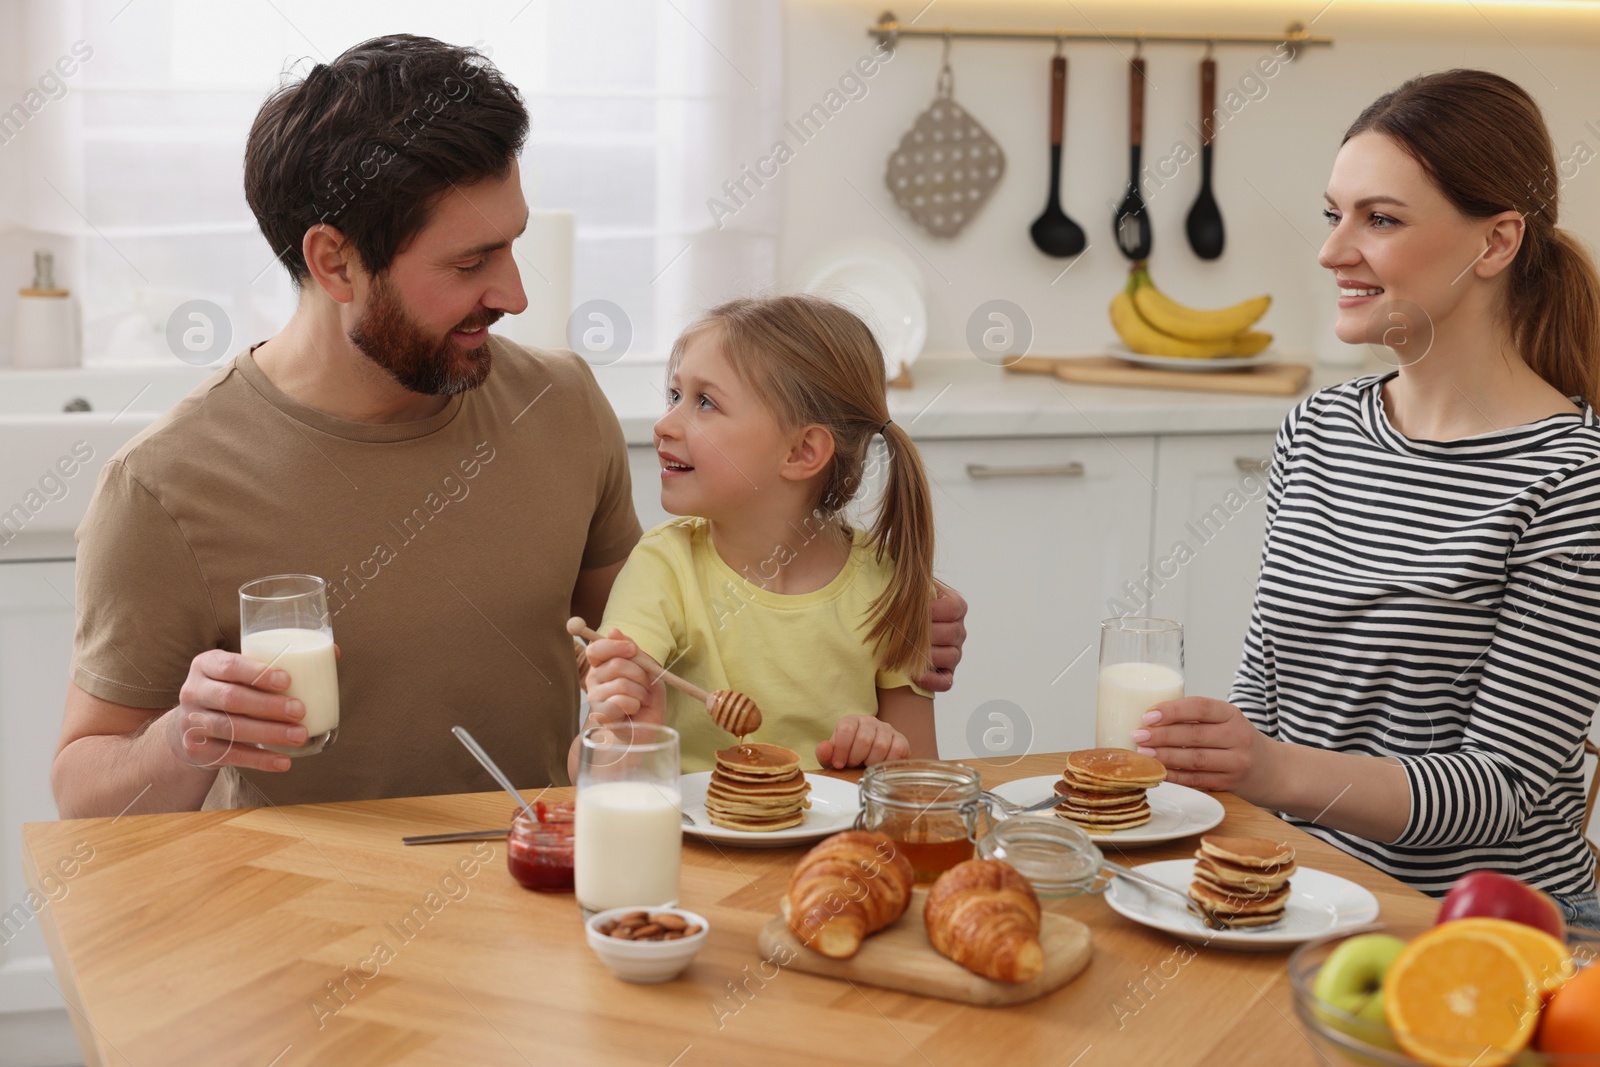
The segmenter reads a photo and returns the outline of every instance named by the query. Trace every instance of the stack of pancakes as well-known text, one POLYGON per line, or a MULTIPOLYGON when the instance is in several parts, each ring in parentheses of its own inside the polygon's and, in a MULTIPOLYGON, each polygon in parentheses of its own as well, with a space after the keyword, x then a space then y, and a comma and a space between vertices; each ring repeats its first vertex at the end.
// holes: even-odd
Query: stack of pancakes
POLYGON ((799 768, 800 756, 794 750, 776 745, 749 743, 716 752, 716 764, 707 787, 705 803, 707 814, 714 825, 733 830, 755 832, 775 831, 800 825, 809 802, 805 797, 811 788, 799 768))
POLYGON ((1289 876, 1296 870, 1294 849, 1286 844, 1267 838, 1206 835, 1201 838, 1189 896, 1204 911, 1208 927, 1219 929, 1270 925, 1282 920, 1290 893, 1289 876))
POLYGON ((1158 760, 1132 751, 1116 748, 1097 748, 1069 753, 1062 779, 1054 784, 1055 791, 1062 799, 1055 809, 1057 816, 1073 822, 1091 834, 1108 834, 1137 827, 1149 822, 1152 814, 1144 793, 1165 779, 1166 769, 1158 760))

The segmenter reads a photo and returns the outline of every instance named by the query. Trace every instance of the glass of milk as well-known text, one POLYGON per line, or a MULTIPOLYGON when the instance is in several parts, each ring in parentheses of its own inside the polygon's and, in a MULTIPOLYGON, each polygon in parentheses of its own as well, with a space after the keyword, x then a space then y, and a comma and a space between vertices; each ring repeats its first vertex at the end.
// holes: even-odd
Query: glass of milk
POLYGON ((1096 716, 1096 747, 1137 749, 1129 734, 1143 726, 1143 717, 1152 705, 1183 697, 1183 628, 1180 622, 1155 618, 1126 617, 1103 620, 1101 630, 1096 716))
POLYGON ((293 756, 314 755, 335 739, 340 717, 339 692, 333 634, 327 605, 325 581, 312 575, 288 574, 257 579, 240 586, 241 653, 274 669, 284 670, 291 679, 286 695, 303 701, 306 714, 301 722, 308 734, 307 744, 300 746, 259 745, 269 750, 293 756))
POLYGON ((645 909, 678 905, 682 838, 679 733, 670 727, 626 721, 587 729, 580 737, 580 759, 575 808, 574 891, 585 918, 612 907, 635 906, 645 909))

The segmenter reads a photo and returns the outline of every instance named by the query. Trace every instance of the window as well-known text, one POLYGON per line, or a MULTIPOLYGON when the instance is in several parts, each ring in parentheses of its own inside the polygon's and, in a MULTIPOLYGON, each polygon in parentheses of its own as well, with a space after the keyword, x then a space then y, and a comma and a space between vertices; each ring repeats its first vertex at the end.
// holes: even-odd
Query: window
MULTIPOLYGON (((31 142, 21 158, 30 206, 19 223, 29 232, 64 240, 59 280, 79 292, 86 363, 173 359, 165 344, 166 319, 185 300, 209 299, 226 310, 232 330, 231 354, 278 331, 294 309, 293 289, 256 227, 242 192, 242 149, 260 102, 286 71, 298 76, 362 39, 404 31, 480 47, 524 93, 532 125, 520 166, 529 206, 576 213, 572 303, 608 299, 629 314, 634 338, 628 359, 663 358, 679 328, 703 306, 771 280, 777 204, 755 202, 719 226, 704 204, 743 163, 760 156, 774 140, 781 87, 777 0, 491 0, 452 3, 285 0, 216 3, 205 0, 39 0, 27 5, 28 39, 22 70, 43 69, 80 39, 92 50, 61 102, 33 116, 16 140, 31 142)), ((525 286, 540 284, 519 248, 525 286)), ((518 323, 506 318, 497 329, 518 337, 518 323)))

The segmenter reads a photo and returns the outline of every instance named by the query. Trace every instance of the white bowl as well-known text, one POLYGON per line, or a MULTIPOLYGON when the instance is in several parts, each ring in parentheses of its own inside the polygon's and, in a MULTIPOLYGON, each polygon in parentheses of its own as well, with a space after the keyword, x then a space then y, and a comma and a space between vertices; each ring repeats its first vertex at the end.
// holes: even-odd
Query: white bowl
POLYGON ((617 978, 638 983, 658 983, 672 980, 685 969, 705 943, 709 925, 704 916, 679 908, 627 906, 601 911, 586 922, 586 934, 589 945, 617 978), (699 932, 691 936, 666 941, 633 941, 618 939, 599 932, 598 926, 634 911, 664 912, 680 916, 689 924, 698 924, 701 928, 699 932))

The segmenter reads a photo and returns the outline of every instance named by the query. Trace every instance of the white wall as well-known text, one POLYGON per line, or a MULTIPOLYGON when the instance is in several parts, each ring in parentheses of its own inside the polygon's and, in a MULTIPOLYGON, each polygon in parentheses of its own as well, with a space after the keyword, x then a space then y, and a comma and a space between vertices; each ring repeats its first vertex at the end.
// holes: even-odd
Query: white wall
MULTIPOLYGON (((913 39, 868 84, 868 95, 847 105, 781 171, 780 281, 794 285, 803 263, 836 241, 859 235, 895 242, 921 267, 930 298, 929 351, 965 351, 965 322, 978 303, 1001 296, 1022 305, 1034 322, 1036 354, 1090 351, 1114 339, 1105 309, 1125 277, 1126 264, 1111 238, 1112 208, 1127 178, 1127 64, 1122 44, 1070 43, 1064 187, 1064 209, 1087 230, 1092 247, 1056 282, 1064 265, 1034 250, 1027 228, 1044 207, 1048 174, 1048 67, 1052 43, 954 41, 955 98, 1001 142, 1008 168, 998 189, 966 231, 949 243, 925 236, 897 211, 882 181, 887 155, 932 98, 941 49, 937 40, 913 39)), ((1224 257, 1205 263, 1189 250, 1182 225, 1200 183, 1198 158, 1158 190, 1147 178, 1144 191, 1154 225, 1153 276, 1174 297, 1197 306, 1218 306, 1264 291, 1276 299, 1262 327, 1277 332, 1288 351, 1310 347, 1314 296, 1325 315, 1332 303, 1331 283, 1314 258, 1325 233, 1322 194, 1342 132, 1367 103, 1413 74, 1457 66, 1489 68, 1521 83, 1541 103, 1561 158, 1580 140, 1600 154, 1600 94, 1600 6, 1585 3, 1526 5, 1339 1, 1328 7, 1312 30, 1335 37, 1334 46, 1307 48, 1229 119, 1217 137, 1214 187, 1228 234, 1224 257)), ((1278 33, 1293 19, 1310 20, 1327 2, 1108 3, 944 0, 928 9, 917 25, 1278 33)), ((874 42, 866 34, 887 0, 789 0, 784 115, 790 120, 815 103, 874 42)), ((1152 173, 1180 140, 1195 149, 1200 46, 1148 44, 1145 157, 1152 173)), ((1562 224, 1600 247, 1600 165, 1584 167, 1562 192, 1562 224)), ((1218 99, 1272 48, 1252 45, 1217 47, 1218 99)), ((894 4, 898 17, 911 20, 925 0, 894 4)))

